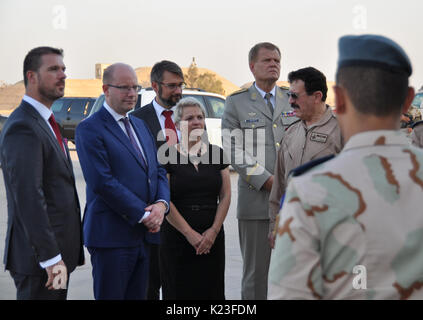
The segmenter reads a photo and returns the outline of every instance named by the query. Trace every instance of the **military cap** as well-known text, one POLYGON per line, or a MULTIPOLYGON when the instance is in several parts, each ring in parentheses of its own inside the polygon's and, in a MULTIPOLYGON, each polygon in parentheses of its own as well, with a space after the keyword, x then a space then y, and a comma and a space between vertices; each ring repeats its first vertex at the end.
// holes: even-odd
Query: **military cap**
POLYGON ((338 45, 339 51, 338 68, 350 66, 363 66, 379 68, 395 73, 404 73, 410 76, 412 72, 412 68, 410 60, 404 50, 395 42, 383 36, 366 34, 367 35, 347 35, 340 38, 338 45))

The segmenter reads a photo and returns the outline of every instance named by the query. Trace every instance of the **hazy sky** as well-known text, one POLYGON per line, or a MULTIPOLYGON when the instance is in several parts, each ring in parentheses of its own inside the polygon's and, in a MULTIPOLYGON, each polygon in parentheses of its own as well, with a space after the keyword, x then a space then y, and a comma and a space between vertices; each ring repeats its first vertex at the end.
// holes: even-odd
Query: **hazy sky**
POLYGON ((134 67, 150 66, 163 59, 171 60, 183 67, 188 66, 194 56, 199 67, 209 68, 239 86, 253 79, 248 67, 247 55, 250 48, 257 42, 268 41, 278 45, 282 52, 282 68, 280 80, 286 80, 287 72, 306 66, 314 66, 326 74, 328 80, 334 80, 337 57, 337 42, 339 37, 345 34, 377 33, 390 37, 399 43, 409 55, 414 68, 411 82, 418 90, 423 84, 423 1, 419 0, 338 0, 245 0, 239 1, 221 0, 65 0, 0 0, 0 79, 12 84, 22 79, 22 66, 24 57, 31 48, 42 45, 64 48, 68 78, 87 79, 94 78, 95 63, 127 62, 134 67))

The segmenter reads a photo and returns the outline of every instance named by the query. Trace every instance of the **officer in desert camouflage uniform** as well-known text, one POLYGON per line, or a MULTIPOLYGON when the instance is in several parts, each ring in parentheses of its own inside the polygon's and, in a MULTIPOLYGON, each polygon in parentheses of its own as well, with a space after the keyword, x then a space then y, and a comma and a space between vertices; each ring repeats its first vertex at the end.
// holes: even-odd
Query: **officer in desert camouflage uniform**
POLYGON ((337 115, 346 144, 340 154, 332 159, 313 167, 313 163, 306 164, 301 168, 296 169, 289 181, 278 224, 276 243, 272 256, 269 277, 269 299, 305 298, 310 299, 423 299, 423 215, 415 211, 421 206, 423 186, 423 150, 410 146, 404 134, 398 130, 400 116, 410 104, 414 96, 414 89, 408 86, 408 79, 412 72, 411 63, 402 48, 390 39, 375 35, 345 36, 339 40, 339 56, 335 90, 337 115))
POLYGON ((330 107, 325 104, 328 89, 327 87, 326 78, 322 72, 312 67, 308 67, 289 73, 288 80, 290 84, 289 101, 299 120, 291 125, 286 131, 281 144, 275 165, 274 181, 269 198, 269 209, 270 223, 269 238, 271 247, 274 248, 274 239, 275 235, 274 228, 275 219, 279 211, 281 198, 285 191, 287 179, 290 171, 296 167, 311 160, 338 153, 341 151, 343 145, 341 131, 336 118, 330 107))

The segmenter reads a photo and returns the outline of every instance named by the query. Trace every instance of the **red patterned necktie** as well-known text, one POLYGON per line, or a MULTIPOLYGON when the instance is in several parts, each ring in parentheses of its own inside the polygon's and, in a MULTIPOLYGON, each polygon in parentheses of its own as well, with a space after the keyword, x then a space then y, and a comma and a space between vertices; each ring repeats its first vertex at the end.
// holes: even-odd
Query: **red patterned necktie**
POLYGON ((178 138, 176 128, 172 119, 172 117, 173 111, 169 110, 166 111, 163 111, 162 113, 165 117, 165 118, 166 140, 169 145, 173 145, 177 143, 178 143, 178 138), (168 130, 172 130, 174 132, 173 133, 168 131, 168 130))
POLYGON ((53 114, 52 113, 48 120, 51 126, 52 127, 59 145, 64 153, 66 154, 64 147, 62 138, 59 127, 55 119, 53 114))

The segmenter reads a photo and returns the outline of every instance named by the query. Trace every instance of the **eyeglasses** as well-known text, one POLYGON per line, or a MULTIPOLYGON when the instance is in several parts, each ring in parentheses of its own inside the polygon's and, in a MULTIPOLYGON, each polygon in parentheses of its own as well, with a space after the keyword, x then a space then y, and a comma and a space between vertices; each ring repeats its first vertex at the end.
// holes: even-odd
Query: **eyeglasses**
POLYGON ((295 100, 299 98, 301 96, 307 93, 305 92, 301 94, 299 94, 289 91, 285 94, 287 94, 288 98, 291 98, 295 100))
POLYGON ((173 83, 169 84, 161 82, 158 82, 171 90, 175 90, 177 88, 183 89, 182 90, 186 88, 186 84, 184 82, 177 84, 173 83))
POLYGON ((139 85, 131 86, 119 86, 108 84, 107 85, 111 87, 116 88, 122 91, 130 92, 131 88, 132 89, 136 92, 137 92, 143 88, 139 85))

